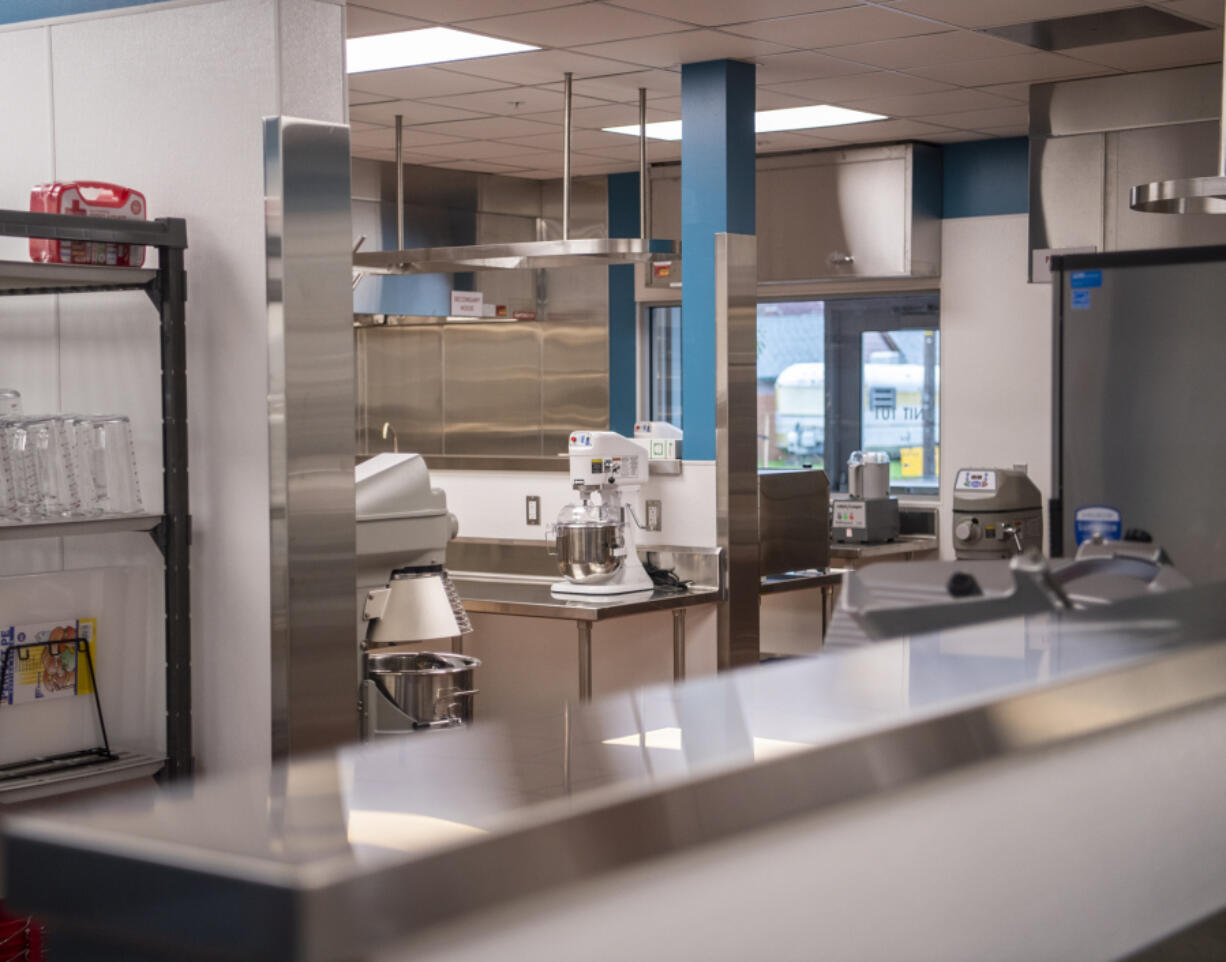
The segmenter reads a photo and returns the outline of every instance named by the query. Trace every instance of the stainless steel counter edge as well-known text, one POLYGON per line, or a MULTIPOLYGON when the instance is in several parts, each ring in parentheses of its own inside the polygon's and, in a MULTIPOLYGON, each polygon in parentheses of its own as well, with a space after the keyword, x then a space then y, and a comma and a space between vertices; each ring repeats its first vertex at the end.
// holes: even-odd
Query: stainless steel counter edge
POLYGON ((580 621, 599 621, 617 617, 715 603, 720 600, 719 588, 707 586, 691 586, 687 591, 678 593, 657 588, 648 597, 639 592, 620 596, 574 595, 563 598, 551 595, 550 584, 558 579, 508 580, 490 581, 455 578, 454 582, 466 611, 473 613, 507 615, 580 621))
POLYGON ((280 958, 327 960, 355 958, 379 945, 473 911, 704 844, 1016 752, 1046 748, 1226 697, 1226 644, 1218 640, 1127 662, 1123 667, 964 706, 750 765, 594 792, 537 806, 494 835, 359 874, 350 866, 329 874, 328 863, 299 873, 296 883, 246 871, 246 859, 198 861, 175 878, 151 881, 147 862, 171 863, 170 845, 128 841, 126 851, 105 851, 106 838, 82 844, 92 858, 66 847, 62 821, 34 816, 13 817, 5 823, 7 876, 23 878, 18 909, 47 907, 63 894, 63 867, 73 865, 74 886, 96 895, 75 909, 78 922, 119 931, 134 925, 148 944, 176 945, 195 940, 203 952, 228 950, 232 959, 263 959, 271 950, 280 958), (211 911, 194 915, 175 909, 191 898, 206 899, 211 911))

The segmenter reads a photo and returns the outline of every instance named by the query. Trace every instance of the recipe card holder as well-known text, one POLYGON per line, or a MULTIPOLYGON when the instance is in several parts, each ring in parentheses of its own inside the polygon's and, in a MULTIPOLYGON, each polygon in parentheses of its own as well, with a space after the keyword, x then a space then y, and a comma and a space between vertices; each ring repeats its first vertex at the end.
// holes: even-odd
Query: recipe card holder
POLYGON ((29 662, 32 648, 48 648, 51 644, 74 645, 78 659, 76 687, 80 689, 82 660, 87 668, 102 744, 97 747, 31 758, 24 761, 0 764, 0 784, 6 781, 49 774, 117 760, 119 756, 111 750, 104 720, 97 679, 88 639, 80 638, 65 642, 38 641, 11 645, 5 648, 0 656, 0 693, 4 692, 12 670, 14 687, 18 662, 29 662))

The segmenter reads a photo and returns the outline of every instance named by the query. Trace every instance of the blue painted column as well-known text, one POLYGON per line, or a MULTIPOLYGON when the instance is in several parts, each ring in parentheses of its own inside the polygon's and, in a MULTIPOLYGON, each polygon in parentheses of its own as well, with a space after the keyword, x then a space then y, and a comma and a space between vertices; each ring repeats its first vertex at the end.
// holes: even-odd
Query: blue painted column
POLYGON ((755 234, 755 68, 754 64, 723 60, 682 65, 682 74, 682 310, 682 402, 685 460, 714 460, 716 455, 715 233, 755 234))
MULTIPOLYGON (((609 352, 609 428, 626 436, 632 436, 637 414, 637 309, 635 301, 635 267, 629 264, 610 266, 608 270, 609 352)), ((608 225, 610 238, 635 238, 640 236, 639 197, 639 176, 637 172, 608 175, 608 225)))

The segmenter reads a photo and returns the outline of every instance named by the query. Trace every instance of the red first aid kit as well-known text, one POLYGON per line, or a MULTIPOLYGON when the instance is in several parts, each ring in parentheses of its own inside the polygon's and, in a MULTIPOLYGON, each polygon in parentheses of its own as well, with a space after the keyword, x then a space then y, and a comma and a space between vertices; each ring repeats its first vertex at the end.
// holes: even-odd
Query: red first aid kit
MULTIPOLYGON (((35 186, 31 192, 30 211, 37 212, 142 220, 147 219, 145 195, 133 189, 107 183, 82 181, 78 182, 57 182, 35 186)), ((144 261, 144 247, 118 244, 40 239, 30 239, 30 256, 33 261, 41 262, 141 267, 144 261)))

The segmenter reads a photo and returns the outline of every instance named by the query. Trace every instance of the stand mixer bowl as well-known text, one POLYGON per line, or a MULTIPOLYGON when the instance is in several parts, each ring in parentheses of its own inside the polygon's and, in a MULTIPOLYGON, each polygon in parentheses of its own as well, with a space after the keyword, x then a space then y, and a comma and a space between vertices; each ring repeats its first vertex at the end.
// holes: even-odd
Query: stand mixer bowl
POLYGON ((560 573, 570 582, 578 584, 598 584, 609 580, 619 571, 623 563, 624 536, 621 523, 584 521, 559 523, 555 526, 554 547, 560 573))

